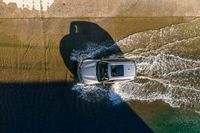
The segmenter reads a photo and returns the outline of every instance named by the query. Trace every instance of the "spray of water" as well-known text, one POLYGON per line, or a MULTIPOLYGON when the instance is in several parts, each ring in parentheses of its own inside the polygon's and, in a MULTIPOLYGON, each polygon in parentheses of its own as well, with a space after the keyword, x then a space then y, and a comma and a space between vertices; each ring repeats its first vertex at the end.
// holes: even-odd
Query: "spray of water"
MULTIPOLYGON (((115 44, 124 52, 124 58, 134 59, 136 61, 137 69, 137 78, 133 81, 127 81, 114 83, 110 88, 105 90, 103 87, 99 87, 93 86, 92 88, 87 86, 75 86, 74 89, 80 92, 80 96, 87 100, 92 101, 91 99, 95 99, 108 98, 114 94, 119 97, 115 97, 115 99, 119 98, 125 101, 130 100, 153 101, 157 100, 161 100, 167 103, 173 107, 179 107, 193 110, 199 113, 200 109, 200 62, 199 58, 200 48, 200 19, 196 19, 188 23, 178 24, 163 28, 159 30, 153 30, 136 33, 127 37, 119 41, 115 44), (88 95, 92 94, 92 98, 88 95)), ((89 48, 85 51, 75 51, 72 55, 71 59, 79 61, 81 59, 94 57, 97 54, 101 54, 103 51, 108 50, 113 47, 97 46, 99 47, 95 47, 89 48)))
POLYGON ((114 91, 110 89, 105 87, 105 86, 88 85, 80 84, 76 84, 78 85, 74 85, 72 89, 73 90, 77 92, 79 97, 83 100, 89 102, 93 103, 103 101, 103 100, 107 102, 108 104, 112 105, 116 105, 123 102, 120 96, 114 92, 114 91))
POLYGON ((110 56, 109 57, 115 56, 119 52, 118 50, 118 46, 115 44, 111 44, 105 45, 104 43, 100 44, 91 43, 87 43, 87 48, 84 50, 73 50, 73 51, 70 58, 71 60, 80 62, 81 60, 91 58, 89 59, 94 58, 98 58, 110 56), (114 54, 109 54, 112 53, 114 54))

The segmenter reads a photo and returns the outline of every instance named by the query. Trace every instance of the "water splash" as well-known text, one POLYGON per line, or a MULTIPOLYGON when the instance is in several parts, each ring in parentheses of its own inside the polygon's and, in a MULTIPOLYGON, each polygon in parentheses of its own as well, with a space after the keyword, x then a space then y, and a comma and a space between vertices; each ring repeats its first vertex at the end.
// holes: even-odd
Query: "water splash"
POLYGON ((96 58, 109 57, 107 56, 111 57, 117 55, 115 54, 119 54, 119 51, 117 45, 115 44, 104 45, 104 43, 102 43, 102 45, 97 44, 93 43, 87 43, 87 48, 84 50, 73 50, 73 51, 70 57, 71 60, 80 62, 81 60, 86 59, 96 58))
POLYGON ((137 72, 143 75, 158 77, 163 77, 172 72, 178 72, 182 70, 186 70, 194 68, 196 68, 200 67, 200 61, 199 61, 188 59, 180 58, 182 57, 171 55, 159 54, 155 56, 144 57, 146 58, 141 58, 138 60, 136 59, 138 71, 137 72))
MULTIPOLYGON (((106 92, 103 87, 98 90, 102 90, 104 95, 100 95, 96 96, 105 97, 109 98, 109 92, 112 92, 120 97, 125 101, 130 100, 136 100, 147 101, 151 102, 157 100, 161 100, 167 103, 173 107, 179 107, 189 109, 199 113, 200 109, 200 54, 200 19, 196 19, 188 23, 174 25, 157 30, 153 30, 136 33, 127 37, 119 41, 115 44, 124 52, 123 56, 126 58, 133 59, 136 61, 137 71, 137 79, 131 82, 126 81, 122 82, 118 82, 112 85, 106 92)), ((75 51, 72 55, 72 59, 78 60, 88 58, 92 58, 99 54, 102 54, 102 51, 110 50, 110 47, 100 46, 93 48, 89 48, 85 51, 75 51)), ((94 93, 98 93, 97 89, 93 91, 88 91, 88 86, 84 89, 80 89, 82 90, 81 94, 85 94, 85 92, 94 93)), ((84 97, 87 99, 89 97, 84 97)))
POLYGON ((135 52, 141 53, 144 52, 157 49, 160 48, 160 47, 170 43, 175 42, 182 40, 196 37, 200 36, 200 19, 196 19, 188 23, 186 23, 178 24, 162 28, 158 30, 150 30, 133 34, 117 42, 117 44, 120 48, 123 53, 127 53, 136 50, 135 52))
POLYGON ((161 53, 162 54, 170 54, 178 56, 180 56, 188 58, 196 59, 200 59, 199 50, 200 52, 200 37, 198 36, 199 37, 190 38, 176 41, 168 43, 156 49, 148 50, 147 48, 143 49, 142 48, 136 49, 130 52, 124 54, 125 57, 128 58, 148 57, 151 56, 156 55, 161 53))
POLYGON ((81 84, 77 84, 73 86, 72 90, 76 91, 78 93, 78 97, 85 101, 93 103, 102 101, 106 101, 108 104, 113 105, 117 105, 123 102, 120 96, 115 93, 115 92, 110 89, 105 87, 105 86, 88 85, 81 84))

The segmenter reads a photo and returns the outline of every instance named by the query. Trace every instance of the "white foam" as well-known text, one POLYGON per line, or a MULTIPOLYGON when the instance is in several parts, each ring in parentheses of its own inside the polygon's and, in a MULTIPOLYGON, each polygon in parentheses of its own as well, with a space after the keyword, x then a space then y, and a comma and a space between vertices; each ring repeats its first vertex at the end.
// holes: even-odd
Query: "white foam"
POLYGON ((198 45, 195 45, 200 43, 200 36, 196 36, 198 37, 186 38, 188 39, 179 40, 172 42, 166 43, 166 44, 159 47, 157 49, 152 47, 152 49, 149 48, 152 46, 148 46, 144 48, 139 48, 132 51, 124 54, 125 57, 128 58, 132 58, 147 57, 151 55, 156 55, 161 53, 164 54, 174 54, 179 55, 179 54, 188 56, 189 54, 191 57, 191 51, 193 51, 195 53, 199 47, 198 45), (188 47, 190 47, 190 50, 187 50, 188 47))
POLYGON ((31 10, 36 9, 34 10, 42 11, 40 10, 44 11, 48 11, 46 10, 53 4, 54 0, 3 0, 3 2, 7 4, 12 3, 16 3, 17 7, 23 9, 25 8, 31 10))
POLYGON ((137 61, 137 64, 138 72, 143 74, 144 75, 153 76, 162 77, 166 75, 167 74, 178 71, 187 69, 191 69, 200 67, 200 61, 197 61, 189 59, 185 59, 178 56, 162 54, 159 54, 155 56, 151 56, 143 58, 137 61))
POLYGON ((169 104, 170 106, 175 107, 182 107, 193 110, 198 111, 200 110, 200 95, 199 90, 192 90, 194 89, 183 87, 185 86, 174 85, 169 82, 169 83, 157 80, 151 80, 151 79, 147 77, 145 82, 141 82, 140 78, 138 81, 142 83, 137 83, 136 81, 132 82, 121 82, 113 84, 112 88, 122 99, 126 101, 129 100, 136 100, 152 102, 152 101, 161 100, 169 104))
POLYGON ((186 23, 178 24, 166 27, 156 30, 150 30, 142 32, 132 34, 127 37, 123 39, 118 41, 117 44, 121 49, 124 53, 125 53, 140 49, 140 51, 144 52, 160 48, 162 46, 171 43, 185 39, 192 38, 200 36, 200 19, 195 19, 195 20, 188 23, 186 23))
MULTIPOLYGON (((131 35, 120 41, 116 44, 122 49, 123 52, 127 52, 123 56, 136 60, 137 72, 137 77, 134 81, 130 82, 118 82, 112 85, 108 90, 101 86, 99 89, 94 89, 95 87, 91 90, 88 86, 80 91, 85 99, 90 99, 86 94, 91 93, 101 97, 100 100, 103 97, 115 101, 123 99, 124 101, 133 100, 149 101, 150 102, 158 100, 161 100, 173 107, 179 107, 189 109, 198 112, 200 111, 200 60, 196 60, 187 55, 185 56, 179 56, 179 52, 180 54, 183 49, 179 49, 182 48, 187 51, 189 46, 191 46, 190 52, 198 53, 199 48, 200 36, 200 18, 191 22, 182 24, 175 25, 163 28, 159 30, 154 30, 146 31, 138 33, 131 35), (142 54, 145 53, 145 56, 142 54), (171 51, 175 50, 175 52, 171 51), (103 93, 103 95, 99 95, 103 93)), ((82 59, 95 57, 95 55, 101 54, 105 51, 110 49, 112 47, 98 46, 94 44, 92 47, 90 47, 84 51, 74 51, 71 57, 71 59, 79 61, 82 59)), ((198 56, 197 54, 194 56, 198 56)))
POLYGON ((85 101, 93 103, 103 101, 101 100, 105 100, 108 104, 114 105, 117 105, 121 103, 122 103, 121 97, 115 93, 115 92, 110 89, 107 88, 103 86, 89 85, 79 84, 77 84, 73 86, 72 90, 76 91, 78 93, 78 97, 85 101))
MULTIPOLYGON (((93 43, 88 43, 86 44, 87 46, 88 47, 84 50, 73 50, 72 55, 71 53, 70 59, 74 61, 80 61, 84 59, 88 59, 89 57, 89 59, 98 57, 100 55, 105 55, 103 54, 109 51, 110 50, 114 50, 112 51, 113 53, 117 45, 113 44, 112 44, 108 46, 104 45, 100 45, 93 43)), ((112 55, 108 55, 110 56, 114 56, 114 54, 112 55)))

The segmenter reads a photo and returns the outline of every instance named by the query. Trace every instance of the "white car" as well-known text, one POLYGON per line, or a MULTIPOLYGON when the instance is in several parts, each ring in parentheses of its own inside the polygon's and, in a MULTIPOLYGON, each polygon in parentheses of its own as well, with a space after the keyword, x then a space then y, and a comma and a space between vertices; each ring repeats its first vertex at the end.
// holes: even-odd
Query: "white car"
POLYGON ((82 61, 79 63, 77 72, 79 80, 83 83, 86 84, 103 84, 103 85, 115 82, 115 81, 128 80, 134 80, 136 76, 136 65, 134 61, 120 58, 118 59, 86 59, 82 61))

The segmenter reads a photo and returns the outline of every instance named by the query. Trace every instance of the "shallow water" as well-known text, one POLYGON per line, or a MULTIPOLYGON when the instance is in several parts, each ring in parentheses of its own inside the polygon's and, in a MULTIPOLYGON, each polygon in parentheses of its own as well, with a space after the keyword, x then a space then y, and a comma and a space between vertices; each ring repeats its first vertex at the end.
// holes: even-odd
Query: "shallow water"
MULTIPOLYGON (((132 82, 118 82, 109 87, 95 86, 87 86, 77 83, 73 84, 64 82, 73 80, 73 75, 65 65, 60 54, 59 47, 62 37, 68 34, 69 27, 72 20, 68 19, 1 19, 0 28, 1 47, 0 48, 1 54, 0 58, 1 66, 0 88, 1 94, 1 112, 3 125, 2 129, 13 131, 9 126, 14 125, 13 129, 24 130, 29 130, 35 127, 35 131, 44 130, 50 127, 47 131, 52 132, 59 128, 65 131, 73 131, 73 128, 77 127, 76 132, 85 129, 85 131, 94 131, 99 124, 106 126, 99 132, 120 131, 125 128, 132 127, 129 131, 134 130, 133 123, 137 124, 137 117, 131 114, 135 111, 155 132, 199 132, 199 123, 200 99, 200 75, 200 63, 199 59, 200 47, 199 43, 200 25, 200 21, 198 18, 188 22, 182 18, 120 18, 106 19, 94 18, 94 21, 109 31, 116 41, 113 45, 109 44, 109 46, 92 43, 88 43, 85 49, 77 49, 70 53, 70 61, 79 61, 85 58, 93 58, 109 51, 116 50, 116 47, 120 47, 124 57, 135 60, 137 64, 137 79, 132 82), (132 110, 127 109, 126 102, 129 106, 132 110), (179 130, 181 125, 185 130, 179 130), (106 23, 113 23, 112 27, 106 23), (115 127, 118 123, 118 128, 115 127), (63 81, 61 83, 56 81, 63 81)), ((112 57, 120 56, 115 53, 112 57)))
POLYGON ((136 61, 137 69, 137 77, 135 81, 131 82, 123 82, 115 83, 112 88, 122 99, 131 100, 145 100, 149 101, 162 100, 167 103, 174 107, 180 107, 193 110, 194 111, 200 111, 200 62, 199 58, 200 48, 200 41, 199 37, 200 31, 200 19, 196 19, 188 23, 174 25, 157 30, 151 30, 133 34, 121 40, 109 47, 90 45, 87 50, 81 51, 74 51, 70 58, 77 59, 78 62, 80 59, 89 58, 93 58, 97 54, 103 52, 115 46, 113 45, 118 45, 124 53, 123 56, 126 58, 132 59, 136 61), (188 51, 188 46, 190 48, 188 51))

